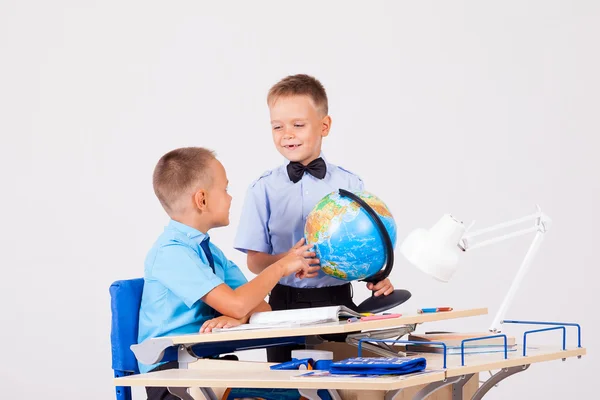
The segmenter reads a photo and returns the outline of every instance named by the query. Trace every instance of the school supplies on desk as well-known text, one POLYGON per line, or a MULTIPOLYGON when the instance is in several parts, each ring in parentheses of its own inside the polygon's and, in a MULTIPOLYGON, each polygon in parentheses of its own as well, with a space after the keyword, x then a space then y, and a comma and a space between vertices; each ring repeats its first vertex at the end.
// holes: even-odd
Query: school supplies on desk
MULTIPOLYGON (((427 333, 423 334, 415 333, 410 334, 408 338, 409 341, 423 342, 443 342, 447 347, 460 347, 462 340, 480 337, 490 336, 490 333, 480 332, 482 333, 462 333, 457 332, 453 333, 427 333)), ((504 346, 504 342, 503 338, 497 337, 495 338, 484 339, 467 343, 466 346, 490 346, 488 345, 504 346)), ((507 336, 507 346, 514 346, 516 342, 515 337, 507 336)), ((422 345, 427 345, 426 343, 422 345)))
POLYGON ((374 315, 363 317, 361 317, 360 321, 368 321, 386 319, 397 318, 402 316, 402 314, 382 314, 378 315, 374 315))
POLYGON ((303 369, 312 370, 315 368, 313 367, 314 361, 310 358, 298 359, 294 358, 290 361, 284 362, 270 366, 270 370, 292 370, 303 369))
POLYGON ((408 374, 425 370, 426 366, 426 359, 422 357, 355 357, 332 363, 329 371, 333 374, 354 374, 377 375, 399 375, 408 374))
MULTIPOLYGON (((504 345, 484 345, 482 346, 464 346, 464 354, 474 354, 497 353, 504 353, 504 345)), ((440 345, 410 345, 406 345, 406 353, 437 353, 441 354, 444 353, 444 348, 440 345)), ((446 349, 446 355, 459 355, 463 353, 463 350, 461 346, 448 346, 446 349)), ((511 346, 507 346, 507 352, 513 352, 517 350, 516 345, 511 346)))
MULTIPOLYGON (((489 353, 504 352, 504 338, 500 337, 483 338, 490 335, 490 333, 439 333, 429 334, 413 334, 409 335, 408 340, 422 343, 414 343, 406 345, 406 352, 425 353, 444 353, 444 347, 438 344, 429 344, 426 342, 443 342, 446 346, 446 354, 462 354, 460 353, 468 354, 489 353), (463 340, 474 338, 482 338, 481 340, 469 341, 464 343, 464 351, 462 344, 463 340)), ((506 350, 509 352, 516 351, 516 342, 514 337, 507 336, 506 350)))
POLYGON ((451 307, 439 307, 435 308, 425 308, 419 309, 418 308, 417 313, 421 314, 422 313, 429 313, 446 312, 451 311, 454 309, 451 307))
POLYGON ((284 362, 270 366, 270 370, 293 370, 297 369, 318 370, 328 370, 333 361, 333 352, 321 350, 292 350, 292 360, 290 361, 284 362))

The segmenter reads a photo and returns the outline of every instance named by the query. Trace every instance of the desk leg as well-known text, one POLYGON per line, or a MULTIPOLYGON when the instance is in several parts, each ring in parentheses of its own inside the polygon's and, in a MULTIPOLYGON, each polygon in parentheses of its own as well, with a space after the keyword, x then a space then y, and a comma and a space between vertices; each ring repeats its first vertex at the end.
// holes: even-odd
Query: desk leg
MULTIPOLYGON (((308 399, 309 400, 321 400, 320 396, 318 394, 318 390, 316 389, 298 389, 300 395, 308 399)), ((332 398, 334 400, 341 400, 341 398, 338 393, 337 390, 331 389, 329 389, 328 392, 332 398)))
POLYGON ((506 368, 501 370, 486 381, 475 393, 472 398, 472 400, 478 400, 482 399, 485 394, 493 387, 498 383, 504 379, 514 374, 524 371, 529 368, 529 364, 525 365, 506 368))
POLYGON ((466 375, 463 380, 462 378, 459 382, 452 384, 452 400, 463 400, 463 386, 472 378, 474 374, 468 374, 470 375, 466 375))
MULTIPOLYGON (((468 380, 467 376, 458 376, 460 377, 455 377, 444 380, 445 381, 434 382, 427 385, 416 393, 412 398, 412 400, 422 400, 436 391, 448 385, 453 385, 459 383, 463 380, 468 380)), ((388 392, 385 397, 385 400, 396 400, 403 390, 401 389, 388 392)))

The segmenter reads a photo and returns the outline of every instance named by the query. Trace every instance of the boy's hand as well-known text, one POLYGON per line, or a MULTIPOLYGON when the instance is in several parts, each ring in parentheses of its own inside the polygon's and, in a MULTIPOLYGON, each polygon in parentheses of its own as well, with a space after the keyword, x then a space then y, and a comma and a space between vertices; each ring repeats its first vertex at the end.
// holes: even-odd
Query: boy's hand
POLYGON ((394 288, 391 282, 388 278, 385 279, 379 282, 374 285, 373 283, 367 283, 367 289, 375 291, 374 295, 377 296, 384 295, 388 295, 394 291, 394 288))
POLYGON ((303 279, 307 277, 312 264, 318 264, 319 260, 314 258, 306 258, 306 255, 314 257, 314 253, 309 252, 310 246, 308 245, 293 248, 278 262, 281 263, 283 276, 287 276, 294 273, 297 278, 303 279))
POLYGON ((231 317, 225 316, 221 316, 207 321, 201 326, 200 333, 207 333, 211 332, 215 328, 228 328, 237 326, 242 324, 247 321, 236 319, 231 317))
MULTIPOLYGON (((304 251, 301 255, 302 257, 313 260, 309 262, 311 264, 303 278, 312 278, 317 276, 320 269, 319 260, 315 259, 316 253, 308 250, 304 251)), ((298 253, 299 250, 305 248, 304 243, 306 239, 302 238, 288 251, 288 254, 293 253, 299 254, 298 253)))

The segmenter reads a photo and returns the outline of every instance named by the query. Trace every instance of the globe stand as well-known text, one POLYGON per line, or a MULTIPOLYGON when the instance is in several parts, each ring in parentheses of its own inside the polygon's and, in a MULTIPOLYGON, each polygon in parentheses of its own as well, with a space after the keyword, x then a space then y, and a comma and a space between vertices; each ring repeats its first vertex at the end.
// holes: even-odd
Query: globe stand
MULTIPOLYGON (((375 284, 387 278, 391 272, 394 262, 393 244, 386 228, 376 212, 363 200, 355 194, 343 189, 339 189, 340 196, 349 198, 359 204, 367 213, 373 221, 382 237, 386 253, 386 264, 383 269, 373 275, 362 280, 363 281, 375 284)), ((363 313, 377 313, 385 311, 395 307, 405 302, 411 297, 411 293, 406 290, 395 290, 388 295, 375 296, 373 290, 371 297, 365 300, 357 307, 356 311, 363 313)))
POLYGON ((373 291, 371 296, 358 305, 356 311, 360 313, 379 313, 393 308, 407 301, 411 297, 411 293, 405 289, 394 290, 394 291, 388 295, 375 296, 373 291))

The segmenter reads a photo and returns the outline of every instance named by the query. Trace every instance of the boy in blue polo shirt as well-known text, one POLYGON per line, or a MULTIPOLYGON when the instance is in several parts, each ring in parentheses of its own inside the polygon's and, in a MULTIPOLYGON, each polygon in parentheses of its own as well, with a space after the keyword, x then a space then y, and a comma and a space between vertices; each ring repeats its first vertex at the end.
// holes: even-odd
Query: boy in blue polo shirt
MULTIPOLYGON (((341 188, 351 191, 363 191, 363 183, 358 176, 325 160, 321 152, 322 139, 328 135, 331 127, 326 91, 319 81, 309 75, 295 75, 286 77, 271 88, 267 98, 270 114, 273 139, 276 148, 289 162, 264 174, 252 184, 247 193, 234 247, 246 253, 248 266, 252 272, 259 274, 269 265, 285 256, 290 248, 299 248, 303 245, 304 229, 307 216, 317 203, 326 195, 341 188)), ((271 292, 268 302, 273 310, 316 307, 334 305, 345 305, 354 309, 351 284, 324 274, 318 266, 312 266, 305 280, 299 280, 292 276, 282 278, 271 292)), ((292 347, 267 348, 268 361, 283 362, 290 359, 292 347)), ((394 289, 388 278, 374 285, 368 282, 367 287, 375 292, 375 296, 391 294, 394 289)))
MULTIPOLYGON (((171 220, 148 254, 145 262, 144 285, 140 310, 138 343, 151 338, 211 331, 215 327, 230 327, 245 323, 253 312, 270 310, 264 299, 279 280, 289 275, 304 277, 314 256, 306 246, 295 248, 287 256, 267 267, 249 283, 238 267, 226 258, 220 249, 209 241, 208 231, 213 228, 228 225, 231 197, 227 192, 228 181, 224 168, 211 151, 203 148, 191 147, 173 150, 162 157, 155 168, 153 178, 154 191, 171 220)), ((167 388, 147 388, 148 399, 178 399, 168 393, 167 388)), ((178 367, 176 363, 146 365, 139 363, 140 372, 178 367)))

